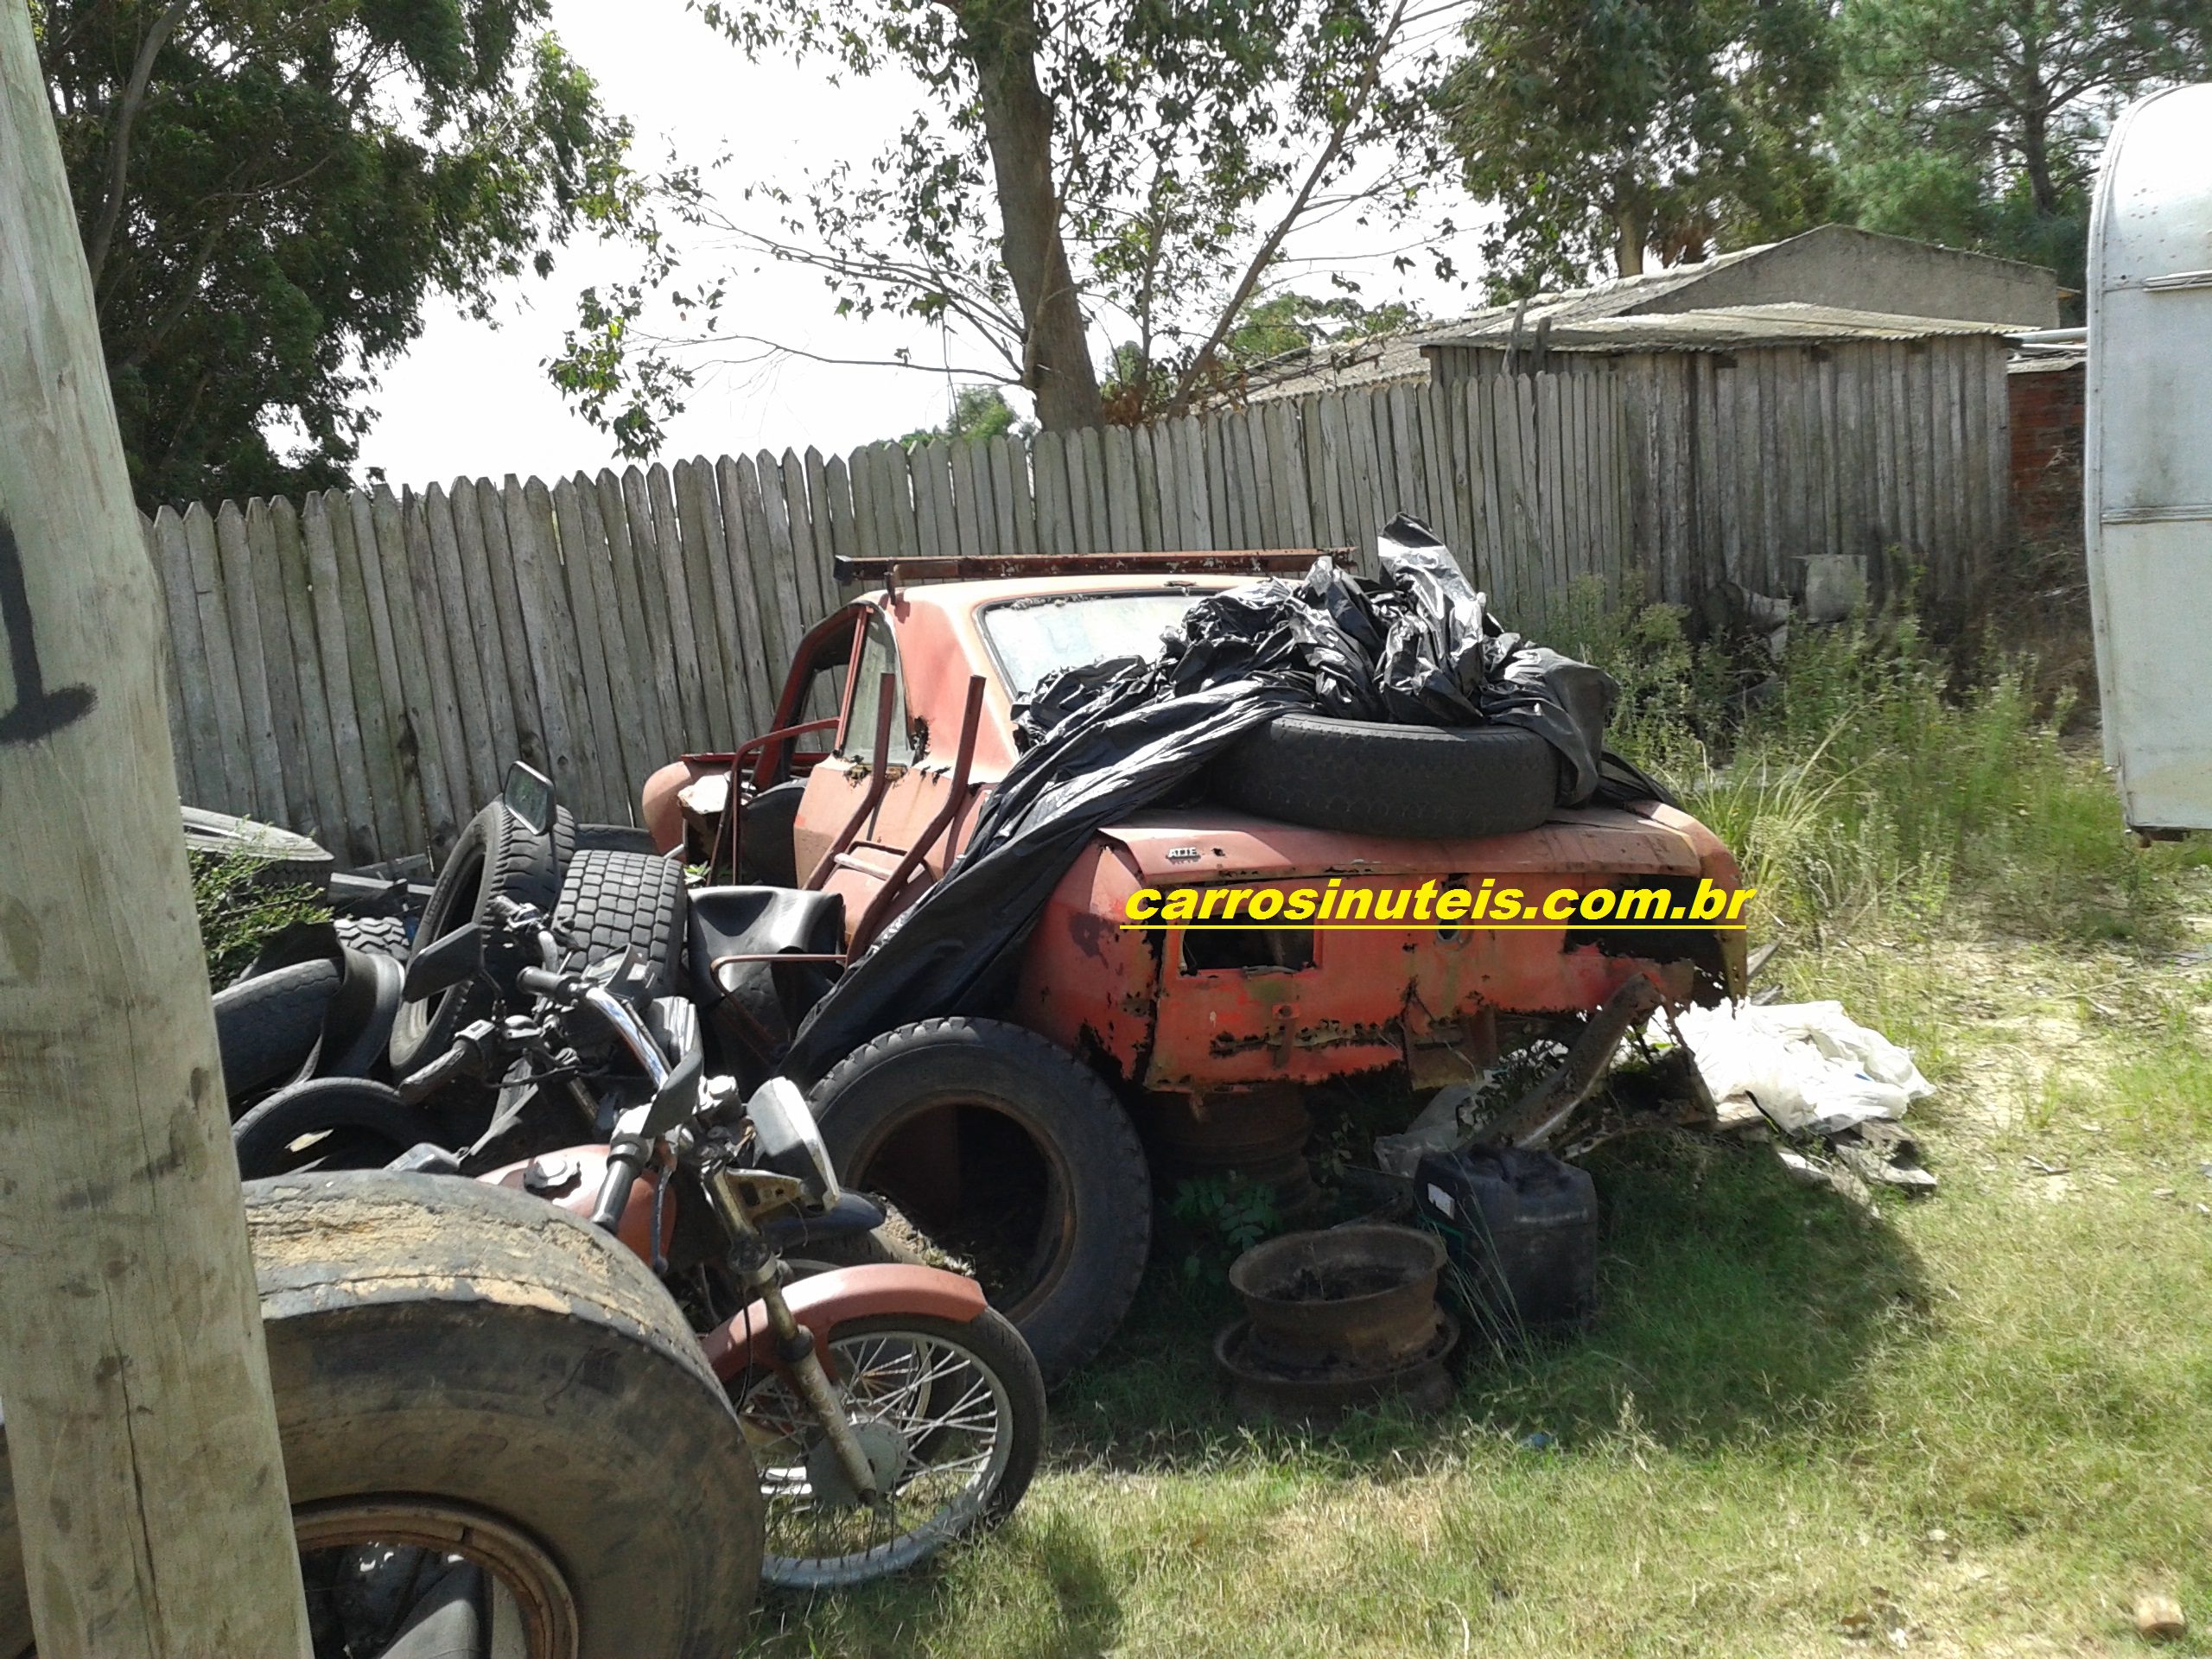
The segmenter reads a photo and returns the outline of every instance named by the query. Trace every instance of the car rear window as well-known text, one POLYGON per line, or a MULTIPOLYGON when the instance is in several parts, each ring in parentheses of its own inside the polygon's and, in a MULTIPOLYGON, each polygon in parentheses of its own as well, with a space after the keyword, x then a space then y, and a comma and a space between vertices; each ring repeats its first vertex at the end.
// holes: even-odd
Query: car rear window
POLYGON ((1149 658, 1156 654, 1161 638, 1204 594, 1204 590, 1183 588, 1140 593, 1084 594, 1000 603, 982 611, 978 622, 1003 674, 1010 695, 1017 700, 1027 696, 1051 671, 1122 656, 1149 658))

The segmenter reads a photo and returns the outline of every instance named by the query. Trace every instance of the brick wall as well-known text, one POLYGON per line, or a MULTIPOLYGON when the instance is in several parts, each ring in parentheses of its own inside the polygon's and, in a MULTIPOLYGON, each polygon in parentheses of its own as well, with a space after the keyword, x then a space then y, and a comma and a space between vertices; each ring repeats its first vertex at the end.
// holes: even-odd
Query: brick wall
POLYGON ((2082 531, 2082 474, 2085 366, 2080 359, 2050 361, 2031 359, 2015 365, 2007 377, 2011 431, 2011 477, 2015 530, 2024 541, 2081 541, 2082 531))

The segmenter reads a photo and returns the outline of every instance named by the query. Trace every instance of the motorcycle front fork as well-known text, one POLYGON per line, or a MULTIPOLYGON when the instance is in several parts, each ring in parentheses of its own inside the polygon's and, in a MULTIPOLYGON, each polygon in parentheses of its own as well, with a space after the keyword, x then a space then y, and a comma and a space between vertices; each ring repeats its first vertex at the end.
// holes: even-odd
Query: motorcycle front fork
POLYGON ((715 1170, 703 1182, 731 1241, 729 1265, 738 1278, 765 1306, 777 1348, 777 1357, 827 1438, 843 1474, 863 1506, 875 1508, 887 1501, 873 1467, 823 1365, 812 1334, 797 1322, 784 1295, 776 1256, 748 1216, 731 1175, 715 1170))

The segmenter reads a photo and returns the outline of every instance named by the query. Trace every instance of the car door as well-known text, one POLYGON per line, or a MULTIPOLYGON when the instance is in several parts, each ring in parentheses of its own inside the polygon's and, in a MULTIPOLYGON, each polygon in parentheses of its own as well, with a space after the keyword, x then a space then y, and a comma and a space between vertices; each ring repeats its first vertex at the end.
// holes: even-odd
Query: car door
MULTIPOLYGON (((951 757, 918 752, 915 734, 918 711, 909 707, 893 620, 880 607, 872 607, 856 634, 836 741, 830 756, 810 772, 793 836, 799 881, 844 898, 848 939, 909 849, 926 833, 945 800, 951 757), (883 773, 879 785, 876 777, 880 690, 887 673, 893 678, 890 718, 880 744, 883 773)), ((905 903, 943 871, 947 855, 941 841, 901 886, 905 903)), ((952 722, 930 721, 939 731, 957 728, 957 714, 952 722)))

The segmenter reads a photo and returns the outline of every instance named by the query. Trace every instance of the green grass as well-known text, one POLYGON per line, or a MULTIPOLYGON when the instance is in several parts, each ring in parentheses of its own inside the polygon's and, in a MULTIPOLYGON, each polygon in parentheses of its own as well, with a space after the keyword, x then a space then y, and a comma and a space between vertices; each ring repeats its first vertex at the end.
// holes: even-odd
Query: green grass
POLYGON ((2033 664, 2003 660, 1971 684, 1897 619, 1797 640, 1777 683, 1749 700, 1742 660, 1689 648, 1670 613, 1649 613, 1555 639, 1613 667, 1629 692, 1618 736, 1739 849, 1766 899, 1758 929, 1784 944, 1771 971, 1789 998, 1829 997, 1911 1048, 1938 1089, 1910 1120, 1942 1187, 1929 1200, 1864 1207, 1786 1182, 1768 1149, 1684 1135, 1619 1144, 1592 1159, 1605 1211, 1600 1322, 1587 1338, 1511 1358, 1477 1356, 1440 1421, 1377 1414, 1311 1438, 1237 1421, 1212 1373, 1206 1344, 1229 1306, 1216 1275, 1187 1278, 1180 1249, 1162 1252, 1135 1317, 1104 1358, 1058 1396, 1048 1468, 1010 1525, 916 1579, 814 1604, 771 1603, 763 1626, 769 1652, 848 1656, 1226 1656, 2138 1652, 2131 1605, 2147 1589, 2177 1595, 2192 1622, 2177 1652, 2212 1650, 2212 877, 2196 848, 2132 844, 2094 753, 2063 736, 2068 709, 2037 705, 2033 664))
POLYGON ((241 853, 225 858, 194 853, 188 857, 194 903, 212 986, 219 989, 242 973, 270 937, 295 923, 327 919, 330 912, 321 896, 309 887, 275 884, 267 881, 265 861, 241 853))

